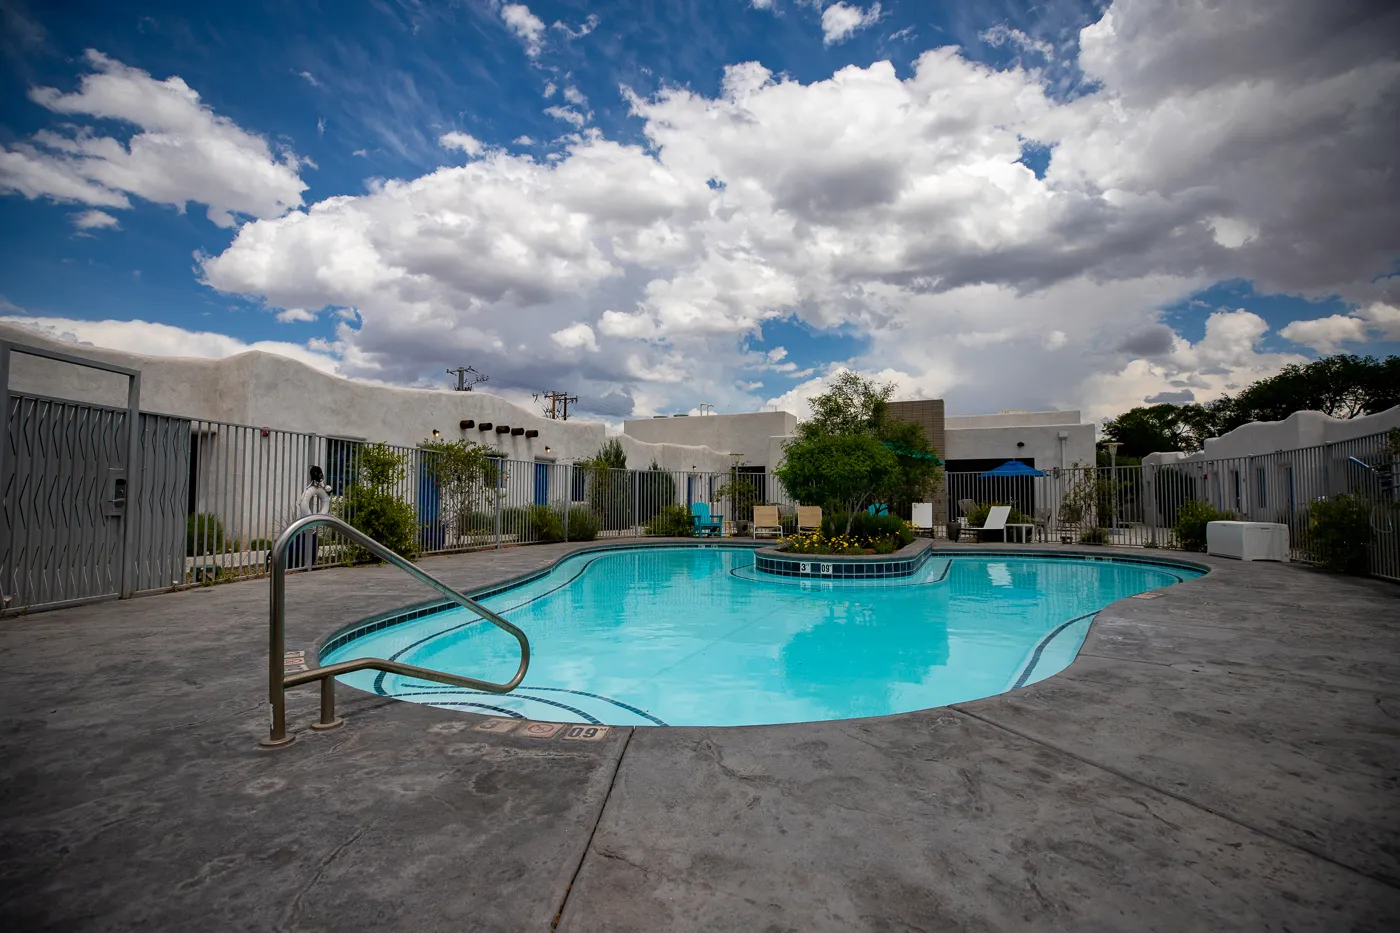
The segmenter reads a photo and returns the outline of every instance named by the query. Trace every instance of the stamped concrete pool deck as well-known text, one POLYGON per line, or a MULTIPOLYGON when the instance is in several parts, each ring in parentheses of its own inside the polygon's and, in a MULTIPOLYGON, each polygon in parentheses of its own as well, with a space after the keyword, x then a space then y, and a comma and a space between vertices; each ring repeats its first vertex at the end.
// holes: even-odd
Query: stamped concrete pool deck
MULTIPOLYGON (((264 751, 267 584, 246 582, 0 620, 0 926, 7 930, 605 931, 1260 930, 1397 930, 1400 914, 1400 586, 1323 574, 1303 566, 1236 562, 1192 555, 1213 572, 1148 599, 1123 599, 1100 612, 1076 661, 1062 674, 995 698, 884 718, 759 727, 616 728, 599 743, 480 732, 481 717, 338 690, 344 728, 315 734, 315 688, 290 693, 291 747, 264 751)), ((426 598, 427 591, 391 567, 324 570, 288 578, 288 648, 308 650, 345 622, 426 598)), ((577 546, 547 545, 422 560, 421 567, 468 590, 547 565, 577 546)))

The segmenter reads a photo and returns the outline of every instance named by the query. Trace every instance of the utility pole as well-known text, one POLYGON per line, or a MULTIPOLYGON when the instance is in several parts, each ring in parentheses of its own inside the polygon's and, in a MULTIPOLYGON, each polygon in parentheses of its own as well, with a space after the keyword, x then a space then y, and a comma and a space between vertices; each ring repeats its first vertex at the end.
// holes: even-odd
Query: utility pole
POLYGON ((477 371, 473 367, 467 366, 445 371, 450 375, 457 375, 456 391, 471 391, 475 384, 487 382, 490 377, 477 371), (468 378, 472 375, 476 378, 468 378))
MULTIPOLYGON (((569 395, 565 392, 556 390, 542 393, 545 398, 549 400, 549 406, 543 409, 544 415, 552 420, 568 420, 568 406, 570 402, 578 403, 578 397, 569 395)), ((534 398, 539 399, 538 393, 534 398)))

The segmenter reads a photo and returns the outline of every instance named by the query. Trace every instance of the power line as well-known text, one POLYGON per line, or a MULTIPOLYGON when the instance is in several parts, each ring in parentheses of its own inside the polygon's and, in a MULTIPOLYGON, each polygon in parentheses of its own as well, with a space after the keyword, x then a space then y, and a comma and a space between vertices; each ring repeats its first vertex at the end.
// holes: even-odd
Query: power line
MULTIPOLYGON (((575 396, 568 396, 569 404, 578 410, 623 419, 627 419, 635 414, 635 410, 624 410, 614 405, 575 396)), ((498 376, 490 376, 490 381, 493 387, 516 389, 530 394, 537 402, 542 395, 547 397, 549 393, 538 388, 512 379, 498 376)), ((487 381, 484 377, 476 382, 487 381)), ((474 369, 467 367, 468 370, 475 373, 474 369)), ((448 370, 455 374, 457 370, 448 370)), ((547 408, 544 414, 548 415, 547 408)))
POLYGON ((446 374, 458 376, 455 388, 458 391, 471 391, 474 385, 487 382, 489 377, 469 366, 456 369, 448 369, 446 374), (476 378, 468 378, 472 375, 476 378))

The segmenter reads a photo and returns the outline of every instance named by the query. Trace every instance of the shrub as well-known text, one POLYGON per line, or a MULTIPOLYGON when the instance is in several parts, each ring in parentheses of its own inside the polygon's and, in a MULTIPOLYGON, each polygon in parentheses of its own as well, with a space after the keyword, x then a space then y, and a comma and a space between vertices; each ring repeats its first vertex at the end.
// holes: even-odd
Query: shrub
POLYGON ((590 541, 595 539, 601 529, 601 523, 598 517, 585 506, 580 505, 571 507, 568 512, 567 539, 571 541, 590 541))
POLYGON ((1091 527, 1081 531, 1079 538, 1080 543, 1087 544, 1106 544, 1109 540, 1109 533, 1107 529, 1102 527, 1091 527))
POLYGON ((227 542, 222 521, 212 512, 189 514, 187 521, 187 557, 202 554, 220 553, 226 550, 227 542))
POLYGON ((849 535, 845 531, 848 517, 843 514, 824 515, 821 530, 822 537, 830 541, 844 537, 857 542, 863 547, 875 548, 879 553, 890 553, 912 542, 915 534, 909 523, 893 515, 871 515, 867 512, 860 512, 851 517, 849 535), (879 551, 879 544, 883 540, 895 544, 889 551, 879 551))
POLYGON ((1310 526, 1312 549, 1318 562, 1328 570, 1351 574, 1366 574, 1369 570, 1368 546, 1372 533, 1368 503, 1360 497, 1348 494, 1340 494, 1312 502, 1310 526))
MULTIPOLYGON (((414 507, 397 496, 396 490, 405 478, 405 456, 385 444, 374 444, 362 448, 359 453, 356 475, 352 479, 341 506, 346 520, 352 526, 400 555, 411 558, 416 554, 418 524, 414 507)), ((370 553, 356 546, 349 553, 350 560, 364 560, 373 558, 370 553)))
POLYGON ((533 512, 534 506, 513 506, 501 508, 500 513, 500 530, 502 535, 516 535, 518 541, 523 543, 535 540, 535 532, 533 522, 533 512))
POLYGON ((660 509, 646 526, 647 534, 659 536, 692 536, 694 526, 690 510, 686 507, 678 504, 670 504, 660 509))
POLYGON ((556 542, 564 540, 564 530, 561 512, 549 506, 539 504, 528 507, 528 522, 533 531, 532 540, 542 542, 556 542))
POLYGON ((1234 512, 1220 511, 1208 503, 1196 499, 1181 505, 1177 513, 1177 521, 1173 529, 1173 538, 1176 547, 1184 550, 1204 552, 1207 548, 1206 536, 1208 523, 1214 521, 1231 521, 1235 519, 1234 512))

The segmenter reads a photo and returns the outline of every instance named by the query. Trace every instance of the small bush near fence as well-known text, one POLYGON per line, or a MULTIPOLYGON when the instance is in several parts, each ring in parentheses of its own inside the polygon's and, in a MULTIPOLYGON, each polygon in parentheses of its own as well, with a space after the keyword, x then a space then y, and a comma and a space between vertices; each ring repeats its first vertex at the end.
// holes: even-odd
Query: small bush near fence
POLYGON ((199 554, 222 553, 227 549, 223 522, 211 512, 189 514, 187 521, 187 545, 186 556, 193 556, 199 554))
POLYGON ((686 507, 678 504, 671 504, 661 508, 646 525, 647 534, 658 536, 692 536, 694 526, 690 510, 686 507))
MULTIPOLYGON (((358 469, 345 498, 345 518, 349 524, 404 557, 415 556, 418 521, 414 506, 398 497, 394 491, 403 481, 405 473, 405 457, 386 444, 374 444, 362 448, 358 458, 358 469)), ((351 547, 349 557, 355 561, 372 559, 372 554, 358 547, 351 547)))
POLYGON ((1173 537, 1174 545, 1183 550, 1203 552, 1207 550, 1207 524, 1213 521, 1235 521, 1235 513, 1219 510, 1208 503, 1194 500, 1180 505, 1177 514, 1177 521, 1173 529, 1173 537))
POLYGON ((1367 546, 1371 538, 1371 522, 1369 504, 1358 495, 1340 494, 1311 503, 1311 545, 1316 560, 1327 569, 1337 572, 1352 574, 1367 574, 1369 567, 1369 555, 1367 546))
POLYGON ((587 506, 577 505, 569 508, 567 526, 562 508, 543 505, 535 505, 516 510, 505 510, 514 513, 508 525, 503 513, 503 525, 519 530, 521 542, 593 541, 601 529, 601 520, 587 506))
POLYGON ((579 505, 570 508, 568 512, 567 537, 569 541, 590 541, 595 540, 601 528, 601 523, 598 517, 585 506, 579 505))

